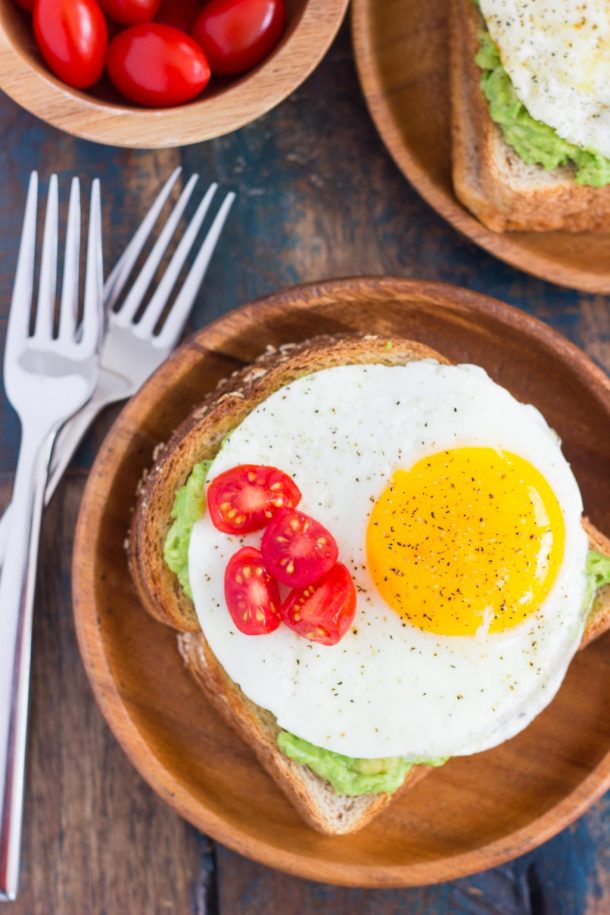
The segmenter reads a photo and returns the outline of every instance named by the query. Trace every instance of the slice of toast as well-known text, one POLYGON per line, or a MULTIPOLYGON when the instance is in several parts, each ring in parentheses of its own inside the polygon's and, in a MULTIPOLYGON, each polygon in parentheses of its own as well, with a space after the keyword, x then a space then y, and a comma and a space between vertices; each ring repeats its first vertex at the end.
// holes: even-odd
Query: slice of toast
MULTIPOLYGON (((426 346, 409 340, 368 337, 324 337, 268 352, 249 367, 228 378, 184 422, 166 445, 157 448, 154 466, 142 482, 128 545, 130 569, 143 605, 154 617, 180 631, 179 648, 185 663, 214 707, 252 748, 263 765, 311 827, 326 834, 337 835, 359 830, 391 802, 397 793, 371 795, 352 798, 337 795, 330 785, 306 767, 286 757, 276 745, 278 727, 272 714, 251 702, 220 666, 202 634, 192 604, 163 560, 163 546, 171 521, 171 510, 175 492, 186 480, 196 462, 214 457, 224 437, 256 406, 275 391, 299 377, 335 365, 366 363, 401 364, 426 358, 449 361, 426 346)), ((598 592, 583 644, 610 628, 610 586, 598 592)), ((592 546, 610 556, 610 542, 588 522, 584 522, 592 546)), ((414 766, 407 775, 402 789, 410 787, 431 770, 425 766, 414 766)))
POLYGON ((479 34, 485 23, 478 7, 473 0, 451 0, 450 35, 450 83, 452 114, 452 164, 454 188, 459 199, 484 225, 495 231, 610 231, 610 187, 596 188, 577 184, 573 167, 565 166, 549 171, 538 165, 527 165, 505 141, 500 128, 492 120, 480 84, 482 73, 474 61, 479 47, 479 34))

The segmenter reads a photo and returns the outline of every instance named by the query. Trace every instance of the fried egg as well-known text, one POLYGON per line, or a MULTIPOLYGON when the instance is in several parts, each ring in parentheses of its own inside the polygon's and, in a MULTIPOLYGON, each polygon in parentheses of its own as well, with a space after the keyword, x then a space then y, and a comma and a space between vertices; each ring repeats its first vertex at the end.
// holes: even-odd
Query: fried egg
POLYGON ((428 359, 403 366, 357 365, 329 368, 290 383, 259 404, 230 435, 211 466, 208 480, 244 462, 274 465, 292 476, 303 494, 300 509, 318 519, 333 535, 357 588, 357 608, 351 630, 335 646, 323 646, 299 636, 285 626, 266 636, 247 636, 236 630, 223 598, 225 564, 242 544, 260 546, 260 532, 241 537, 219 533, 206 515, 194 525, 190 543, 189 572, 195 606, 203 632, 221 665, 252 701, 275 714, 280 727, 323 748, 355 757, 407 756, 416 759, 475 753, 502 742, 524 728, 552 699, 579 644, 584 626, 586 539, 581 523, 582 504, 578 487, 556 437, 537 409, 520 403, 476 366, 445 366, 428 359))
POLYGON ((491 35, 499 49, 503 65, 510 77, 519 98, 533 117, 554 128, 561 137, 587 150, 610 158, 610 4, 603 0, 480 0, 480 7, 491 35))

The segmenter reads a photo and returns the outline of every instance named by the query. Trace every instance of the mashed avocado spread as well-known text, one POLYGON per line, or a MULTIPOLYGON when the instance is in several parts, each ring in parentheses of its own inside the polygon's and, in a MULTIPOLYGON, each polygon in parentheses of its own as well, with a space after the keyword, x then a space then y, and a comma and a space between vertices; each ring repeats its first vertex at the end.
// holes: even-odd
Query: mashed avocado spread
POLYGON ((518 98, 510 78, 502 64, 499 51, 487 30, 483 30, 479 35, 480 47, 475 59, 478 66, 483 72, 481 79, 481 88, 487 100, 491 117, 500 127, 506 141, 527 164, 539 164, 549 171, 565 164, 575 165, 577 184, 602 187, 610 183, 610 159, 585 150, 561 138, 553 128, 533 118, 518 98))
POLYGON ((167 534, 164 546, 164 560, 170 570, 176 574, 184 591, 192 599, 188 568, 188 559, 189 545, 192 528, 197 520, 202 517, 205 509, 205 484, 211 461, 205 461, 195 465, 185 484, 176 493, 171 513, 173 522, 167 534))
MULTIPOLYGON (((356 759, 317 747, 287 731, 280 731, 277 738, 278 747, 286 756, 308 767, 320 777, 331 783, 337 794, 351 796, 393 792, 399 788, 413 765, 422 764, 438 767, 446 762, 444 758, 432 759, 401 757, 373 759, 356 759)), ((164 558, 167 565, 177 576, 186 594, 192 598, 188 570, 188 556, 190 536, 194 524, 202 516, 205 509, 205 484, 211 461, 205 461, 195 465, 184 486, 176 492, 172 509, 173 522, 167 535, 164 547, 164 558)), ((586 607, 591 608, 597 590, 610 582, 610 558, 592 549, 588 555, 586 568, 587 576, 586 607)))
POLYGON ((392 793, 401 786, 408 771, 416 764, 439 766, 445 763, 447 759, 409 759, 402 757, 367 759, 352 758, 318 747, 285 731, 278 733, 277 743, 281 751, 290 758, 308 767, 321 777, 331 783, 337 794, 351 796, 379 793, 392 793))
POLYGON ((589 612, 592 608, 595 597, 597 591, 606 585, 610 585, 610 558, 594 550, 589 550, 587 558, 586 567, 587 582, 586 587, 586 600, 585 605, 589 612))

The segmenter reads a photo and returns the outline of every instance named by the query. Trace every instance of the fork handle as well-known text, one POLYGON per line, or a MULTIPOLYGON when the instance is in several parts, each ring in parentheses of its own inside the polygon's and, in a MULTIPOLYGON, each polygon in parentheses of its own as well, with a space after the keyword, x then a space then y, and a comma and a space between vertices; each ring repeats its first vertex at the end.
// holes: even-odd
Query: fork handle
MULTIPOLYGON (((77 413, 67 421, 58 433, 52 453, 49 474, 44 497, 44 502, 46 506, 52 497, 82 439, 97 416, 110 401, 96 391, 93 398, 77 413)), ((2 562, 2 557, 0 553, 0 566, 2 562)))
POLYGON ((22 820, 33 606, 40 530, 46 477, 56 430, 49 429, 42 438, 40 431, 30 432, 25 428, 23 434, 14 486, 12 523, 3 572, 0 581, 0 889, 0 900, 14 900, 17 896, 22 820))
MULTIPOLYGON (((97 416, 103 408, 117 399, 114 394, 96 390, 93 397, 83 408, 64 424, 56 438, 52 454, 48 479, 44 495, 44 504, 48 505, 66 469, 83 437, 97 416)), ((0 569, 4 563, 10 531, 12 511, 12 503, 9 503, 4 512, 0 517, 0 569)))

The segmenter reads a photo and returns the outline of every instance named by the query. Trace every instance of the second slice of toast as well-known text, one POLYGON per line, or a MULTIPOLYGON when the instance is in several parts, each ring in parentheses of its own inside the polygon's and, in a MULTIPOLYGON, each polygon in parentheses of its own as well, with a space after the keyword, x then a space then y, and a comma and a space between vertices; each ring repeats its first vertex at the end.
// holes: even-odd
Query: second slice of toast
POLYGON ((610 187, 596 188, 577 184, 572 166, 564 166, 548 171, 538 165, 528 165, 505 141, 500 128, 491 118, 486 100, 480 87, 482 73, 475 61, 479 45, 479 34, 484 25, 482 15, 473 0, 451 0, 450 31, 450 81, 452 116, 452 164, 454 188, 459 199, 484 225, 495 231, 597 231, 610 230, 610 187))

